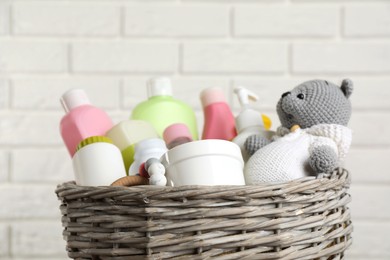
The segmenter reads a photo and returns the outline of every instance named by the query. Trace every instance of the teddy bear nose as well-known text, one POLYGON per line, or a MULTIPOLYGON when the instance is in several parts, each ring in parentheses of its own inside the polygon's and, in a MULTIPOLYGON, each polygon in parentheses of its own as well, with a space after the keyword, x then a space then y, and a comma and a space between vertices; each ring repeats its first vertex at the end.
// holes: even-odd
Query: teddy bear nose
POLYGON ((283 98, 288 95, 292 93, 290 92, 286 92, 282 94, 282 98, 283 98))

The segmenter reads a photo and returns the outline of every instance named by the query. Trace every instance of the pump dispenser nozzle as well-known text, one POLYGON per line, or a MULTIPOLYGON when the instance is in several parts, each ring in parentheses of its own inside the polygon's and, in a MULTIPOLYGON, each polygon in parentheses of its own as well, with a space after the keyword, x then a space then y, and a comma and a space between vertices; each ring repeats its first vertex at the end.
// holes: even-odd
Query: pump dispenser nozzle
POLYGON ((234 92, 237 96, 240 103, 241 107, 243 110, 247 108, 249 108, 249 101, 256 101, 258 100, 258 96, 253 92, 243 87, 238 87, 234 89, 234 92))
POLYGON ((240 103, 241 107, 242 108, 240 113, 236 118, 236 126, 238 133, 242 132, 245 128, 256 126, 259 126, 264 127, 264 123, 261 114, 254 110, 250 108, 249 103, 249 101, 254 101, 258 100, 258 96, 256 94, 249 90, 243 87, 238 87, 234 89, 234 92, 237 96, 240 103))
POLYGON ((267 117, 266 117, 250 107, 249 101, 255 101, 259 98, 255 93, 243 87, 238 87, 234 89, 234 91, 238 98, 242 108, 239 114, 235 119, 236 125, 236 129, 238 133, 237 137, 232 140, 235 143, 240 147, 245 163, 249 158, 250 156, 246 150, 244 144, 248 137, 252 135, 260 135, 268 139, 271 139, 272 133, 271 131, 267 131, 265 125, 267 117))

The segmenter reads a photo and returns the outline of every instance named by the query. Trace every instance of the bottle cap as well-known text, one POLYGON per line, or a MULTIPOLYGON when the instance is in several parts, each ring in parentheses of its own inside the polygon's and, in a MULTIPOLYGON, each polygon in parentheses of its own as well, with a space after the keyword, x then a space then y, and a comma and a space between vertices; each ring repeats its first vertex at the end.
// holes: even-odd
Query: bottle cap
POLYGON ((150 98, 156 96, 172 96, 172 87, 171 80, 167 77, 156 77, 158 78, 153 78, 149 80, 147 88, 148 94, 148 98, 150 98))
POLYGON ((60 100, 61 103, 66 113, 67 113, 71 110, 79 106, 86 105, 90 104, 90 102, 87 95, 84 90, 80 89, 71 89, 63 94, 60 100))
POLYGON ((107 137, 103 136, 93 136, 89 137, 80 142, 77 147, 76 150, 77 151, 86 146, 90 144, 102 142, 107 143, 113 143, 111 139, 107 137))
POLYGON ((192 141, 192 136, 187 125, 179 123, 177 123, 169 126, 164 130, 163 137, 164 140, 168 145, 173 141, 178 138, 184 137, 188 139, 190 141, 192 141))
POLYGON ((236 128, 238 133, 240 133, 245 129, 249 127, 264 127, 264 124, 263 119, 261 114, 254 110, 249 107, 249 102, 250 100, 255 101, 259 98, 258 97, 257 95, 251 91, 247 89, 242 87, 234 88, 234 92, 237 96, 241 105, 242 109, 238 116, 236 118, 236 128))
POLYGON ((141 154, 149 150, 167 150, 165 142, 162 139, 158 138, 149 138, 151 139, 146 139, 139 142, 135 145, 135 151, 136 155, 137 153, 141 154))
POLYGON ((203 107, 206 107, 211 104, 215 103, 219 103, 223 102, 226 103, 226 100, 223 89, 216 87, 211 87, 213 88, 208 88, 202 91, 200 95, 200 97, 202 104, 203 107))

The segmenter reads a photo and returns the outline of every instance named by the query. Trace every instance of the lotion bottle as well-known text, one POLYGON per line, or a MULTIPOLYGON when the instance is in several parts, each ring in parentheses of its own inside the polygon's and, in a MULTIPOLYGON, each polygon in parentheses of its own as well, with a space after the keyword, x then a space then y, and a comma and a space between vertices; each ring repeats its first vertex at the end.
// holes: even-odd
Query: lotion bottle
POLYGON ((235 122, 234 117, 230 108, 226 101, 222 88, 207 88, 201 92, 200 97, 204 113, 204 126, 203 130, 202 139, 220 139, 230 141, 237 135, 235 127, 235 122))
POLYGON ((247 138, 252 135, 260 135, 270 140, 272 136, 272 132, 265 129, 263 118, 265 118, 259 112, 251 108, 248 101, 254 101, 258 100, 258 96, 251 91, 247 89, 242 87, 234 88, 234 92, 237 96, 241 106, 241 111, 235 119, 236 127, 238 134, 232 141, 240 147, 243 158, 245 162, 249 159, 250 155, 246 152, 244 144, 247 138))
POLYGON ((168 149, 171 149, 179 145, 193 141, 189 130, 187 126, 183 124, 177 123, 179 124, 173 124, 168 127, 164 130, 163 137, 168 149))
POLYGON ((160 77, 151 79, 148 83, 148 100, 137 105, 133 110, 130 118, 134 120, 144 120, 150 122, 156 130, 160 138, 163 136, 163 131, 170 125, 176 123, 183 123, 189 128, 193 139, 197 140, 198 136, 197 131, 197 127, 195 114, 191 107, 179 100, 173 98, 170 78, 160 77))
POLYGON ((63 94, 60 100, 66 114, 62 119, 60 123, 60 129, 61 135, 71 157, 75 154, 77 146, 82 140, 92 136, 104 136, 108 130, 112 128, 113 124, 108 115, 102 110, 96 107, 92 106, 84 90, 80 89, 72 89, 63 94))

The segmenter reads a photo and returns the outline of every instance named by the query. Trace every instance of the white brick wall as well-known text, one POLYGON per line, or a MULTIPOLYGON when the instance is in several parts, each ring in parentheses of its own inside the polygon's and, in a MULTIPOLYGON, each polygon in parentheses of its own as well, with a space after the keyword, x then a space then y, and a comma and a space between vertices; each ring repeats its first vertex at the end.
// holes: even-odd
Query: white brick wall
POLYGON ((287 69, 287 45, 283 43, 251 43, 238 41, 233 43, 217 43, 213 42, 207 43, 184 43, 183 50, 183 61, 182 68, 185 73, 230 73, 234 72, 241 73, 281 73, 287 69))
POLYGON ((71 51, 72 58, 71 67, 73 72, 104 73, 141 73, 145 72, 154 73, 171 73, 176 70, 178 61, 178 48, 177 44, 173 43, 134 42, 126 40, 121 41, 115 40, 99 41, 77 42, 71 45, 72 53, 71 51))
POLYGON ((299 73, 383 73, 390 73, 390 43, 375 43, 347 42, 345 43, 300 43, 294 44, 292 53, 293 57, 293 71, 299 73))
POLYGON ((16 257, 54 257, 62 254, 65 249, 65 245, 62 241, 62 232, 63 228, 60 222, 50 221, 41 221, 27 222, 23 221, 11 225, 12 229, 12 255, 16 257))
POLYGON ((7 5, 8 4, 0 3, 0 35, 4 35, 4 34, 8 33, 9 29, 9 6, 7 5))
MULTIPOLYGON (((100 107, 107 109, 118 109, 120 105, 120 88, 121 80, 117 78, 107 77, 72 77, 66 76, 60 77, 56 76, 52 77, 43 77, 23 77, 15 78, 11 81, 13 89, 13 97, 11 107, 17 109, 51 110, 58 110, 62 112, 62 107, 58 105, 59 103, 58 99, 66 90, 73 88, 83 88, 89 93, 89 98, 100 104, 100 107), (102 94, 107 88, 111 90, 103 95, 102 95, 102 94)), ((0 91, 2 90, 0 80, 0 91)))
POLYGON ((42 35, 44 36, 49 35, 66 36, 64 35, 75 36, 114 36, 119 34, 120 30, 120 11, 119 7, 105 4, 79 4, 75 3, 71 4, 67 3, 33 3, 29 4, 23 3, 21 4, 15 4, 13 8, 13 15, 14 23, 13 32, 17 35, 32 35, 37 36, 42 35))
POLYGON ((235 8, 234 19, 235 19, 234 28, 234 32, 236 36, 280 37, 296 37, 301 36, 306 37, 317 36, 322 37, 335 36, 338 31, 340 9, 336 7, 322 6, 293 6, 273 7, 261 5, 255 8, 251 6, 244 6, 235 8))
POLYGON ((125 28, 125 34, 129 36, 158 36, 162 37, 181 36, 227 36, 229 32, 229 6, 208 6, 188 5, 184 6, 172 5, 147 5, 133 6, 135 5, 126 7, 125 15, 126 19, 125 28))
POLYGON ((390 36, 390 4, 384 5, 368 5, 350 6, 345 9, 345 35, 351 37, 365 37, 363 36, 373 37, 390 36))
POLYGON ((60 139, 59 124, 63 112, 58 100, 63 92, 71 88, 85 88, 95 105, 105 109, 115 122, 126 119, 135 105, 146 98, 145 83, 150 76, 167 75, 173 78, 175 96, 188 103, 195 109, 201 131, 203 119, 199 98, 200 89, 211 86, 222 86, 235 112, 239 111, 238 103, 232 92, 233 86, 244 85, 258 93, 260 100, 253 107, 271 116, 275 127, 279 124, 274 108, 280 94, 306 80, 321 77, 339 84, 343 78, 350 77, 356 83, 352 98, 354 112, 350 125, 354 132, 354 141, 345 166, 353 173, 351 209, 354 226, 354 243, 346 259, 359 260, 367 259, 381 260, 390 259, 390 250, 387 235, 390 231, 390 209, 387 198, 390 194, 390 175, 387 170, 390 150, 390 3, 386 0, 315 0, 165 0, 143 1, 104 0, 90 1, 2 0, 0 6, 0 259, 10 260, 45 259, 55 260, 66 259, 65 243, 62 239, 59 206, 54 190, 57 184, 73 178, 70 158, 60 139))
POLYGON ((67 47, 66 43, 62 42, 49 40, 47 41, 31 39, 33 40, 15 39, 2 39, 0 43, 0 67, 4 72, 15 73, 19 72, 30 73, 44 73, 65 72, 67 68, 67 47))

